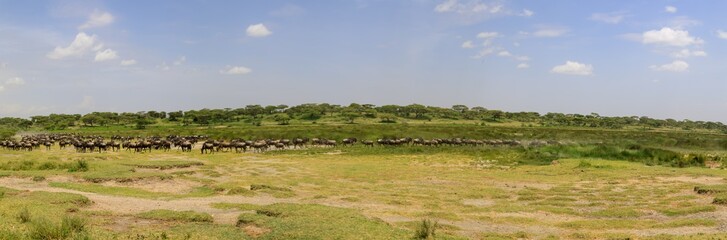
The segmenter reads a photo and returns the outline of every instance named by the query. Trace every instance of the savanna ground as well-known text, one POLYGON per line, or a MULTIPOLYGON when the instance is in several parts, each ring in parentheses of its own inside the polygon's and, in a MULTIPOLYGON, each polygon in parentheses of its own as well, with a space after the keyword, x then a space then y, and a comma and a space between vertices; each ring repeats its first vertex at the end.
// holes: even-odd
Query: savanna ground
MULTIPOLYGON (((0 239, 41 239, 45 238, 100 239, 412 239, 425 218, 437 223, 435 239, 702 239, 727 238, 727 208, 719 204, 727 187, 727 170, 720 168, 726 136, 713 133, 691 133, 523 128, 519 127, 423 126, 409 129, 389 129, 387 133, 400 136, 437 135, 444 137, 462 135, 466 137, 559 140, 557 145, 533 147, 456 146, 426 147, 344 147, 245 153, 224 152, 202 155, 197 147, 191 154, 177 151, 78 153, 70 148, 23 152, 0 149, 0 239)), ((365 126, 340 126, 330 132, 365 135, 365 126)), ((303 131, 290 128, 279 134, 270 129, 242 130, 243 134, 253 135, 268 131, 272 134, 288 135, 303 131)))

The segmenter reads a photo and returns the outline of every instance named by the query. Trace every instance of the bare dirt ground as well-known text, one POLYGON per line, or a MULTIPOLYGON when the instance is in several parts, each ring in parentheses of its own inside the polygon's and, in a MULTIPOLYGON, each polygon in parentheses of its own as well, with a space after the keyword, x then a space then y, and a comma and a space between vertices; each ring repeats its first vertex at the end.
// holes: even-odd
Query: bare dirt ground
POLYGON ((35 182, 29 179, 9 177, 0 178, 0 186, 21 190, 30 191, 62 192, 78 194, 85 196, 95 203, 88 210, 101 210, 108 211, 120 214, 134 214, 159 209, 165 209, 179 211, 194 211, 208 213, 214 217, 216 223, 234 225, 238 216, 242 211, 212 208, 209 204, 216 203, 245 203, 259 205, 265 205, 277 203, 284 203, 297 202, 293 199, 281 199, 263 195, 253 197, 233 196, 216 196, 200 198, 191 198, 168 200, 160 200, 144 199, 131 197, 111 196, 52 187, 48 186, 46 182, 35 182))
POLYGON ((662 182, 678 182, 693 183, 707 185, 712 185, 723 184, 725 179, 721 177, 705 177, 707 176, 701 177, 682 176, 678 176, 676 177, 656 177, 656 179, 662 182))

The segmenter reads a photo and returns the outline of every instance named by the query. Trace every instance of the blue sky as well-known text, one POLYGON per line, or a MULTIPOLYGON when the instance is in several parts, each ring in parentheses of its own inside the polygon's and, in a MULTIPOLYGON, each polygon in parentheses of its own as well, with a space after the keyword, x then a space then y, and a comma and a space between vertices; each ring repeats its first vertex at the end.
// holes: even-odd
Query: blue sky
POLYGON ((25 117, 39 114, 108 111, 183 110, 205 108, 239 107, 250 104, 298 104, 311 102, 393 104, 419 103, 440 106, 460 104, 512 111, 583 113, 595 112, 605 115, 648 116, 662 118, 727 121, 727 102, 723 63, 727 61, 727 21, 721 12, 727 5, 724 1, 576 1, 439 0, 386 1, 382 0, 316 1, 0 1, 0 115, 25 117))

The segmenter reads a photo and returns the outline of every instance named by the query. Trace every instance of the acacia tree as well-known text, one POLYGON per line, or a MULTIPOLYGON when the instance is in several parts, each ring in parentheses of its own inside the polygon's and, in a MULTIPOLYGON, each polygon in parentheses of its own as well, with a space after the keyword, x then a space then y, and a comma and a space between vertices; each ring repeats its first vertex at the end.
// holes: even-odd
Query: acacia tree
POLYGON ((396 115, 389 113, 382 113, 378 115, 379 118, 381 123, 396 123, 397 118, 396 115))
POLYGON ((280 113, 273 115, 273 120, 277 122, 280 125, 288 125, 291 119, 288 114, 280 113))
POLYGON ((94 114, 85 114, 81 119, 82 122, 87 126, 93 126, 95 122, 96 123, 97 123, 101 121, 101 119, 98 115, 94 114))
POLYGON ((352 124, 354 123, 355 119, 361 117, 360 113, 354 109, 347 109, 349 108, 342 110, 341 114, 347 122, 347 123, 352 124))
POLYGON ((463 105, 453 105, 451 109, 460 113, 463 113, 469 110, 469 108, 467 106, 463 105))

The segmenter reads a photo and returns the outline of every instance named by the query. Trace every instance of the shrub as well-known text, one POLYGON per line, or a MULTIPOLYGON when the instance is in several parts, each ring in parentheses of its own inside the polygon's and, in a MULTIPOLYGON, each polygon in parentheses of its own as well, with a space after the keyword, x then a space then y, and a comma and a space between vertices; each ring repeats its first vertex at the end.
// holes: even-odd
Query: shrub
POLYGON ((723 205, 727 205, 727 196, 723 195, 719 196, 717 196, 714 198, 712 203, 714 204, 723 205))
POLYGON ((270 217, 278 217, 282 215, 282 213, 270 210, 256 210, 256 213, 262 215, 264 215, 270 217))
POLYGON ((74 164, 70 166, 68 172, 85 172, 89 170, 89 163, 84 160, 77 160, 74 164))
POLYGON ((227 194, 230 195, 237 195, 250 196, 254 196, 255 194, 256 193, 246 188, 240 187, 234 187, 230 189, 227 194))
POLYGON ((589 162, 584 160, 581 160, 578 165, 577 168, 591 168, 592 166, 593 165, 589 162))
POLYGON ((256 191, 257 190, 261 190, 268 189, 278 191, 291 191, 290 189, 279 187, 272 186, 268 185, 260 184, 254 184, 250 186, 250 190, 256 191))
POLYGON ((43 218, 33 221, 28 233, 28 237, 32 239, 66 239, 70 238, 77 239, 88 239, 85 235, 86 225, 86 221, 80 217, 70 216, 65 216, 59 225, 43 218))
POLYGON ((37 167, 39 171, 40 170, 52 170, 57 168, 57 165, 55 163, 51 162, 45 162, 43 163, 37 167))
POLYGON ((713 194, 727 192, 727 185, 704 185, 700 186, 696 186, 694 187, 694 191, 699 194, 713 194))
POLYGON ((46 178, 43 176, 35 176, 31 179, 36 182, 44 181, 46 178))
POLYGON ((85 231, 86 221, 86 220, 80 217, 74 216, 65 216, 62 220, 61 224, 61 228, 64 229, 70 230, 72 232, 81 232, 85 231))
POLYGON ((436 229, 438 226, 438 224, 435 220, 434 222, 428 219, 424 219, 417 228, 415 232, 414 239, 427 240, 434 239, 436 235, 436 229))
POLYGON ((26 208, 24 208, 19 212, 17 217, 20 223, 26 223, 30 221, 31 219, 31 215, 28 209, 26 208))

